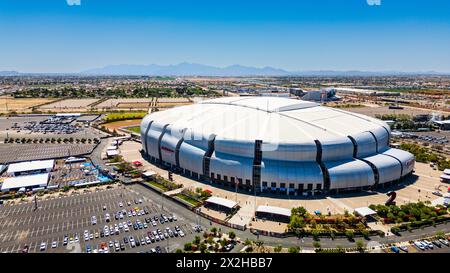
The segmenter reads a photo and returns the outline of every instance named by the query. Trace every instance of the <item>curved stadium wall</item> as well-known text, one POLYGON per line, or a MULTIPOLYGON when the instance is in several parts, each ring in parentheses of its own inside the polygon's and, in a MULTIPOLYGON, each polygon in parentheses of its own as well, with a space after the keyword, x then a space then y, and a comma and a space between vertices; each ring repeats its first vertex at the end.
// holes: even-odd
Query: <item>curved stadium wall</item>
POLYGON ((415 160, 413 155, 405 151, 389 147, 390 130, 387 124, 377 119, 332 108, 324 107, 318 104, 294 99, 267 97, 229 97, 204 101, 193 105, 183 106, 149 114, 141 122, 142 149, 150 161, 161 164, 199 180, 209 181, 259 192, 269 191, 283 194, 364 189, 397 181, 413 172, 415 160))

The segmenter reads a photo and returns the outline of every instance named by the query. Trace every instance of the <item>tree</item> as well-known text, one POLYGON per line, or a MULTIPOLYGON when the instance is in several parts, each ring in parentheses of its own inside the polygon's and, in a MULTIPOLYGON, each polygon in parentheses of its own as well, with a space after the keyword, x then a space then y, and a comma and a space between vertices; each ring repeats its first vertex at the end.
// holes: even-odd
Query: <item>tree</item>
POLYGON ((298 253, 300 252, 300 248, 297 246, 293 247, 290 247, 288 250, 289 253, 298 253))
POLYGON ((212 226, 211 231, 214 235, 215 236, 216 236, 217 230, 217 228, 215 227, 213 227, 212 226))
POLYGON ((176 249, 175 253, 183 253, 183 250, 178 248, 179 249, 176 249))
POLYGON ((313 230, 311 233, 313 237, 314 242, 315 241, 319 241, 319 231, 317 230, 313 230))
POLYGON ((236 234, 232 231, 231 230, 228 234, 229 238, 233 240, 236 238, 236 234))
POLYGON ((194 244, 198 245, 200 243, 201 239, 199 236, 195 236, 194 241, 193 240, 194 244))
POLYGON ((191 251, 192 249, 192 243, 188 242, 189 243, 185 243, 184 248, 185 251, 191 251))
POLYGON ((363 251, 363 249, 365 245, 363 241, 362 240, 358 240, 356 243, 356 245, 359 251, 363 251))
POLYGON ((349 240, 353 240, 354 236, 354 234, 353 230, 346 230, 345 234, 349 240))
POLYGON ((252 243, 250 239, 249 241, 248 237, 244 242, 244 245, 247 246, 251 245, 252 243))
POLYGON ((206 244, 202 242, 201 242, 199 246, 199 249, 201 253, 204 253, 207 248, 206 244))
POLYGON ((321 248, 321 244, 317 241, 314 241, 313 243, 313 247, 320 249, 321 248))
POLYGON ((365 229, 361 231, 361 233, 364 237, 364 238, 368 239, 369 237, 369 231, 366 229, 365 229))
POLYGON ((283 246, 279 245, 275 247, 274 250, 275 253, 280 253, 282 249, 282 247, 283 246))

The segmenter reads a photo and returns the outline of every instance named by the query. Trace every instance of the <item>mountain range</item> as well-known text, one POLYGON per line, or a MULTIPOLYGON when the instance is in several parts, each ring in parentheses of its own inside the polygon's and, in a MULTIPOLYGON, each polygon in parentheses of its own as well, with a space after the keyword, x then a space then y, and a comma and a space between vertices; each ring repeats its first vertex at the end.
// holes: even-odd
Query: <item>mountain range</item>
POLYGON ((64 75, 87 76, 95 76, 106 75, 117 76, 121 75, 138 76, 219 76, 223 77, 230 76, 236 76, 240 77, 247 76, 336 76, 387 76, 391 75, 395 76, 410 75, 449 75, 449 73, 445 73, 433 71, 412 72, 390 71, 380 71, 376 72, 372 71, 346 70, 348 71, 324 70, 291 71, 267 66, 261 68, 248 66, 234 65, 224 67, 220 67, 184 62, 176 65, 159 65, 155 64, 141 65, 126 64, 112 65, 85 70, 77 73, 23 73, 15 71, 0 71, 0 76, 42 75, 64 75))

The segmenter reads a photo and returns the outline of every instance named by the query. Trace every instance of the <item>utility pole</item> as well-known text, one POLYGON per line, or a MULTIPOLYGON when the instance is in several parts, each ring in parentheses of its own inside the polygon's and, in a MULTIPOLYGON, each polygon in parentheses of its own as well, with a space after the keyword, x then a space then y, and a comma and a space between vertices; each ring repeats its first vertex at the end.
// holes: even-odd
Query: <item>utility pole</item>
POLYGON ((35 194, 34 198, 34 202, 35 206, 34 210, 37 210, 38 208, 37 201, 37 197, 35 194))

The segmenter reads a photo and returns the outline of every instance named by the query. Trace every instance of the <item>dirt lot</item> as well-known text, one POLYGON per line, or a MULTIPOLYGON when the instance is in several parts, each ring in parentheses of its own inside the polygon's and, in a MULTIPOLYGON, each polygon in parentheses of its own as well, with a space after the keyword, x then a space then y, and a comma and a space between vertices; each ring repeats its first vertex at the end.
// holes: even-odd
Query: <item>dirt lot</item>
POLYGON ((132 119, 134 120, 130 120, 118 121, 104 124, 104 125, 108 130, 113 131, 119 129, 120 127, 131 126, 139 126, 141 122, 141 120, 139 119, 132 119))
POLYGON ((12 111, 19 112, 29 112, 31 111, 31 107, 36 106, 53 101, 56 99, 38 98, 15 98, 2 96, 1 98, 0 96, 0 113, 6 113, 7 111, 12 112, 12 111))
POLYGON ((370 116, 375 117, 375 115, 391 114, 403 114, 407 115, 412 116, 423 114, 430 114, 434 112, 430 110, 424 110, 416 108, 412 108, 404 107, 404 109, 391 109, 390 110, 388 106, 376 106, 374 107, 359 107, 343 109, 344 110, 351 112, 362 114, 370 116))
POLYGON ((82 111, 86 111, 86 107, 95 102, 99 100, 97 99, 68 99, 64 100, 41 106, 39 109, 48 110, 52 110, 69 109, 77 109, 77 110, 81 108, 82 111))

